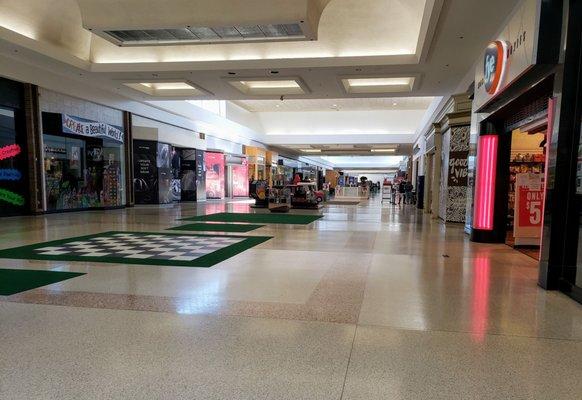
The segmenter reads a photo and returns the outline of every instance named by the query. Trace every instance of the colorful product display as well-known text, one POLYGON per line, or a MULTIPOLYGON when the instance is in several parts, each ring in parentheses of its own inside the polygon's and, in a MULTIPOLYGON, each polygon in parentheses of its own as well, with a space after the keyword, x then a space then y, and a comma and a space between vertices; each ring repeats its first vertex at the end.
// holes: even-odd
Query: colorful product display
POLYGON ((124 152, 123 135, 118 132, 122 129, 107 125, 59 114, 43 113, 43 125, 48 132, 43 135, 45 181, 47 197, 47 210, 51 211, 120 206, 124 203, 123 173, 124 169, 123 158, 124 152))

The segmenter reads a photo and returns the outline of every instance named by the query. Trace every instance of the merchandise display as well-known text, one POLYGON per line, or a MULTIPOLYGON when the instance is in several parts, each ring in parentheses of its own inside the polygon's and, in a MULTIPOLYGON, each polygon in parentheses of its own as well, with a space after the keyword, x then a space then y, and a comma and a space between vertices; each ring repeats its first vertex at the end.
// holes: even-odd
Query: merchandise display
POLYGON ((122 206, 125 202, 124 157, 123 129, 63 114, 43 113, 43 127, 45 131, 43 136, 45 181, 47 197, 47 210, 53 211, 122 206), (105 130, 102 125, 112 129, 105 130))

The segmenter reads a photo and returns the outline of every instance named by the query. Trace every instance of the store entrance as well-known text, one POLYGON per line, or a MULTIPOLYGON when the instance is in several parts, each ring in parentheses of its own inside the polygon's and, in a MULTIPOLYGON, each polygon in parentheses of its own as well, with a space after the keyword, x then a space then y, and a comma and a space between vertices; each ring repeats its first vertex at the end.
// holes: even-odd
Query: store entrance
POLYGON ((529 124, 515 128, 509 133, 511 137, 509 157, 509 182, 507 194, 507 205, 506 244, 537 260, 541 258, 539 254, 542 232, 543 205, 545 204, 545 166, 547 142, 547 117, 529 124))

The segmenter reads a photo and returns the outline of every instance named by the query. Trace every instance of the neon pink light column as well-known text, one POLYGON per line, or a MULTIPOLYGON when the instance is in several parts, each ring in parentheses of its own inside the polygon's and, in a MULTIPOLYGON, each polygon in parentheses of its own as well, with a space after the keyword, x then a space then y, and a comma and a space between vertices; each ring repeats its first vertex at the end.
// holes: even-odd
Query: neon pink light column
POLYGON ((493 230, 494 224, 494 207, 496 172, 497 168, 498 136, 496 135, 479 136, 476 173, 476 183, 474 207, 474 213, 473 228, 481 230, 493 230))

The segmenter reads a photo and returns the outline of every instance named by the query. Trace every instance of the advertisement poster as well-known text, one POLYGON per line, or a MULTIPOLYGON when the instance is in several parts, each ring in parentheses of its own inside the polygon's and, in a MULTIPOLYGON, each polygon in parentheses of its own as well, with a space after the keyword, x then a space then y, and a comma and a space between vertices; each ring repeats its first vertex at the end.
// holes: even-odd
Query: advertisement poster
POLYGON ((514 234, 517 245, 538 245, 541 235, 543 216, 544 189, 543 184, 543 175, 538 173, 524 173, 516 175, 516 180, 514 220, 514 234))
POLYGON ((171 203, 173 198, 172 191, 172 170, 171 166, 172 152, 171 146, 169 144, 157 142, 157 152, 156 163, 158 170, 159 203, 164 204, 171 203))
POLYGON ((135 204, 158 204, 158 175, 156 163, 157 142, 147 141, 133 140, 134 162, 134 180, 135 204))
POLYGON ((249 197, 248 167, 246 160, 243 165, 234 165, 232 168, 232 192, 233 197, 249 197))
POLYGON ((205 156, 206 172, 206 197, 210 199, 222 199, 225 195, 225 162, 223 153, 206 152, 205 156))
POLYGON ((181 157, 180 164, 181 193, 181 201, 196 201, 197 190, 196 187, 196 149, 182 149, 180 156, 181 157))
POLYGON ((469 151, 451 151, 449 155, 449 167, 448 186, 451 187, 466 187, 468 183, 468 159, 469 151))

